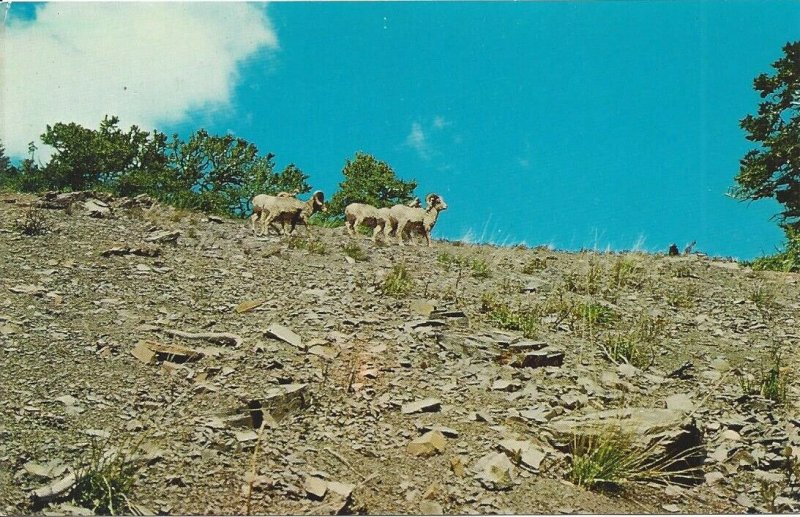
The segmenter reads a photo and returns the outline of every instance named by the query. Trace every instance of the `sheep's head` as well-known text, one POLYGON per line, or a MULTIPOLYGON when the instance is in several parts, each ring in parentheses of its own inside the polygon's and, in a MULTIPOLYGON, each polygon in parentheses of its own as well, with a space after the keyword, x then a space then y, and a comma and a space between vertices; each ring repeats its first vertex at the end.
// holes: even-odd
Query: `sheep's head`
POLYGON ((312 195, 313 205, 313 212, 320 211, 327 212, 327 207, 324 202, 324 195, 322 191, 317 191, 312 195))
POLYGON ((436 194, 431 193, 426 197, 427 209, 428 210, 435 208, 439 211, 446 210, 447 206, 443 198, 436 194))

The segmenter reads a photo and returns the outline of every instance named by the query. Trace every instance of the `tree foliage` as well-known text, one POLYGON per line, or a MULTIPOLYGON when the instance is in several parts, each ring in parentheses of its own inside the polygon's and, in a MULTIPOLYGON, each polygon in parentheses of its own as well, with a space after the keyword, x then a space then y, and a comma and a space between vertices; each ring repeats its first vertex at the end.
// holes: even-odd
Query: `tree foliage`
POLYGON ((739 124, 747 133, 747 140, 758 143, 758 147, 747 152, 740 162, 740 170, 736 178, 737 185, 732 192, 739 199, 757 199, 774 197, 785 209, 779 214, 782 225, 800 229, 800 41, 786 44, 783 49, 784 55, 772 64, 775 70, 773 74, 762 73, 755 78, 754 87, 763 99, 755 115, 747 115, 739 124))
POLYGON ((0 142, 0 189, 13 189, 17 187, 17 170, 11 164, 10 158, 5 153, 5 148, 1 140, 0 142))
POLYGON ((257 147, 253 144, 229 134, 222 136, 210 135, 205 129, 200 129, 191 135, 188 141, 184 142, 175 134, 167 147, 167 165, 170 170, 173 183, 170 188, 171 197, 170 202, 187 207, 211 212, 236 213, 245 211, 247 206, 246 186, 262 178, 269 178, 273 170, 272 155, 260 156, 257 147))
POLYGON ((11 167, 10 159, 5 153, 5 147, 0 140, 0 174, 5 174, 11 167))
POLYGON ((152 135, 134 125, 127 132, 119 128, 119 118, 106 116, 101 122, 98 130, 89 129, 75 123, 57 123, 52 126, 48 125, 45 132, 41 137, 42 142, 54 148, 55 152, 43 171, 42 188, 79 190, 100 188, 110 190, 136 191, 150 187, 148 178, 163 175, 166 162, 164 151, 166 136, 155 130, 152 135))
POLYGON ((202 129, 195 132, 185 141, 176 134, 169 139, 160 131, 147 132, 134 125, 127 131, 119 127, 119 118, 107 115, 96 130, 74 123, 56 123, 47 127, 40 140, 54 149, 51 159, 43 166, 34 160, 36 148, 32 142, 29 148, 30 156, 13 168, 0 144, 0 186, 25 191, 60 190, 106 190, 122 197, 146 193, 164 202, 180 207, 241 216, 248 214, 250 201, 255 194, 285 191, 301 193, 309 192, 308 176, 293 163, 279 173, 274 172, 273 154, 261 155, 255 145, 232 135, 215 136, 202 129))
POLYGON ((366 203, 379 208, 407 202, 412 198, 413 192, 417 185, 416 180, 404 181, 397 178, 393 169, 385 162, 380 161, 368 154, 361 152, 357 152, 354 159, 347 161, 342 171, 345 179, 339 186, 339 190, 334 194, 329 205, 328 217, 342 217, 346 206, 352 202, 366 203))

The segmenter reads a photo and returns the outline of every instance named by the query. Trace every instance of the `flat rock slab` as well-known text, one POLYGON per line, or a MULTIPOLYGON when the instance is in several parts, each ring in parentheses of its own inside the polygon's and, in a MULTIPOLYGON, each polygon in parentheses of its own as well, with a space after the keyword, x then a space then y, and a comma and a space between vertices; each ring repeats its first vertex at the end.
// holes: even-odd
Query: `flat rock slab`
POLYGON ((304 489, 309 497, 316 500, 322 500, 328 492, 328 485, 326 481, 320 478, 311 476, 305 478, 304 489))
POLYGON ((308 353, 325 359, 332 360, 338 355, 338 351, 334 347, 327 345, 315 345, 308 348, 308 353))
POLYGON ((119 256, 132 255, 150 257, 158 257, 161 253, 161 249, 152 245, 151 247, 116 247, 110 248, 101 252, 100 255, 104 257, 119 256))
POLYGON ((437 431, 430 431, 411 441, 407 447, 407 452, 414 456, 423 457, 427 457, 435 455, 441 452, 445 449, 447 440, 441 432, 437 431))
POLYGON ((542 461, 546 458, 546 453, 538 448, 531 441, 521 440, 507 439, 502 441, 498 444, 501 450, 512 457, 517 457, 520 464, 529 468, 535 471, 539 471, 542 461))
POLYGON ((157 231, 143 239, 147 242, 157 242, 161 243, 176 242, 179 237, 181 236, 181 232, 177 230, 171 231, 161 230, 163 231, 157 231))
POLYGON ((558 367, 563 365, 565 354, 564 352, 547 347, 536 351, 526 353, 512 361, 511 366, 519 368, 527 367, 528 368, 537 368, 549 366, 554 366, 558 367))
POLYGON ((666 407, 671 410, 681 411, 685 413, 691 413, 695 408, 695 404, 689 396, 685 394, 674 394, 666 398, 666 407))
POLYGON ((562 418, 551 421, 548 427, 558 436, 569 437, 579 434, 585 434, 601 432, 611 426, 617 426, 624 431, 636 436, 651 436, 667 431, 679 429, 684 425, 688 423, 682 412, 676 410, 652 408, 634 408, 614 409, 562 418))
POLYGON ((150 341, 140 341, 135 348, 131 351, 132 355, 141 361, 146 364, 150 364, 158 360, 179 363, 201 360, 205 355, 203 352, 179 345, 168 345, 150 341))
POLYGON ((419 508, 420 514, 425 515, 443 515, 444 511, 442 507, 438 502, 427 500, 423 500, 420 504, 419 508))
POLYGON ((525 352, 542 350, 548 346, 547 342, 541 341, 524 340, 513 343, 510 343, 507 347, 509 351, 514 352, 525 352))
POLYGON ((437 319, 428 319, 426 320, 418 320, 406 323, 403 328, 405 332, 411 332, 417 330, 427 330, 433 328, 443 327, 447 326, 447 322, 437 319))
POLYGON ((64 495, 75 486, 77 479, 75 473, 69 473, 64 477, 47 485, 34 490, 30 493, 30 497, 34 502, 41 503, 48 502, 58 498, 64 495))
POLYGON ((243 313, 248 312, 262 305, 266 301, 263 299, 257 299, 255 300, 247 300, 240 303, 236 306, 234 310, 238 313, 243 313))
POLYGON ((511 488, 516 478, 516 468, 506 454, 502 453, 489 453, 478 460, 473 466, 471 470, 475 473, 475 478, 486 488, 492 490, 503 490, 511 488))
POLYGON ((302 338, 292 330, 284 326, 277 324, 273 324, 266 330, 265 334, 269 337, 281 340, 300 349, 304 349, 302 338))
POLYGON ((439 311, 437 310, 432 312, 429 317, 438 320, 445 320, 448 324, 461 325, 469 325, 469 319, 463 311, 453 310, 443 310, 439 311))
POLYGON ((512 380, 498 379, 492 383, 491 388, 492 390, 499 391, 512 392, 517 391, 523 387, 519 381, 512 380))
POLYGON ((307 407, 310 401, 308 394, 308 384, 287 384, 268 391, 263 398, 247 400, 245 409, 240 411, 240 415, 250 415, 252 426, 257 429, 265 418, 275 423, 279 422, 289 414, 307 407))
MULTIPOLYGON (((689 469, 698 466, 702 461, 703 433, 697 428, 693 419, 688 417, 681 411, 672 409, 640 408, 633 407, 603 411, 551 420, 547 427, 553 434, 556 441, 553 445, 563 449, 569 449, 576 443, 584 443, 596 441, 610 432, 617 432, 622 436, 629 438, 639 449, 646 450, 650 461, 668 463, 671 470, 689 469)), ((701 476, 701 472, 697 471, 681 475, 683 479, 701 476)))
POLYGON ((404 414, 410 414, 422 412, 435 412, 441 410, 441 400, 434 398, 427 398, 425 399, 408 403, 403 405, 400 411, 404 414))
POLYGON ((410 309, 414 313, 428 318, 435 309, 435 305, 427 300, 415 300, 411 302, 410 309))
POLYGON ((67 468, 59 459, 54 459, 43 465, 33 462, 28 462, 23 465, 24 470, 28 473, 34 476, 50 479, 63 475, 67 468))
POLYGON ((104 218, 110 216, 112 212, 112 209, 110 205, 102 201, 95 199, 89 199, 84 202, 83 208, 88 212, 89 217, 104 218))

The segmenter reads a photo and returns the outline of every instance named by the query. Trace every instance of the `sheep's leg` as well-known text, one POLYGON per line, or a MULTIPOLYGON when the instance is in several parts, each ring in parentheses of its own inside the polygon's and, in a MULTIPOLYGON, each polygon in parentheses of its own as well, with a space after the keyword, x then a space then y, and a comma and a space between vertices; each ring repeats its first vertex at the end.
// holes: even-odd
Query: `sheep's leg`
POLYGON ((267 236, 269 234, 269 230, 270 228, 274 228, 278 233, 280 236, 280 230, 275 226, 274 225, 274 219, 275 219, 274 215, 270 214, 264 219, 263 223, 264 231, 267 236))
POLYGON ((256 223, 259 218, 258 214, 254 212, 250 217, 251 225, 253 231, 255 236, 258 236, 256 227, 256 223))
POLYGON ((398 223, 396 231, 396 235, 398 239, 398 242, 400 246, 405 246, 403 236, 407 222, 405 221, 398 221, 398 223))
POLYGON ((377 243, 377 236, 383 229, 381 225, 377 223, 373 230, 372 239, 373 243, 377 243))
POLYGON ((354 225, 354 229, 355 233, 357 233, 359 227, 363 226, 364 222, 365 219, 363 217, 359 217, 355 220, 354 225))
POLYGON ((355 220, 352 218, 346 217, 345 226, 347 232, 350 236, 354 236, 355 232, 354 231, 354 224, 355 220))
POLYGON ((262 212, 260 212, 258 218, 258 222, 260 222, 261 229, 260 236, 263 236, 268 234, 268 230, 266 226, 266 220, 270 214, 262 212))

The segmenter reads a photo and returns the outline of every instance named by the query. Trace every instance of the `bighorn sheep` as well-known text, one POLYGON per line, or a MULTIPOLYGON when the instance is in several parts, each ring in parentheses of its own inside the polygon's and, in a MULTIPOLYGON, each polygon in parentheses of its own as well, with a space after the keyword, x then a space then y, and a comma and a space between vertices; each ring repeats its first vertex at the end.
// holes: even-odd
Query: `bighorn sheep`
POLYGON ((389 209, 390 224, 386 225, 384 232, 387 238, 393 228, 398 238, 399 245, 404 246, 403 236, 406 231, 410 232, 414 230, 423 235, 426 239, 428 246, 431 246, 430 234, 436 222, 440 212, 447 209, 447 205, 442 197, 436 194, 429 194, 426 198, 427 207, 425 209, 419 208, 414 208, 401 205, 396 205, 389 209))
POLYGON ((262 235, 264 235, 275 222, 281 222, 283 233, 287 234, 285 225, 287 221, 292 224, 288 233, 292 233, 298 223, 305 225, 307 230, 307 219, 314 213, 318 211, 327 211, 324 201, 324 194, 320 191, 316 191, 309 200, 304 202, 293 197, 289 194, 281 192, 278 196, 262 195, 255 196, 252 201, 253 211, 251 218, 252 227, 255 234, 258 235, 256 224, 260 219, 262 223, 262 235))
MULTIPOLYGON (((385 225, 390 224, 390 208, 377 208, 371 205, 362 203, 350 203, 345 209, 345 225, 348 232, 351 236, 355 235, 355 226, 362 225, 373 228, 372 241, 376 243, 377 235, 382 232, 387 234, 385 225)), ((416 197, 406 205, 396 205, 394 206, 421 207, 420 199, 416 197)))

